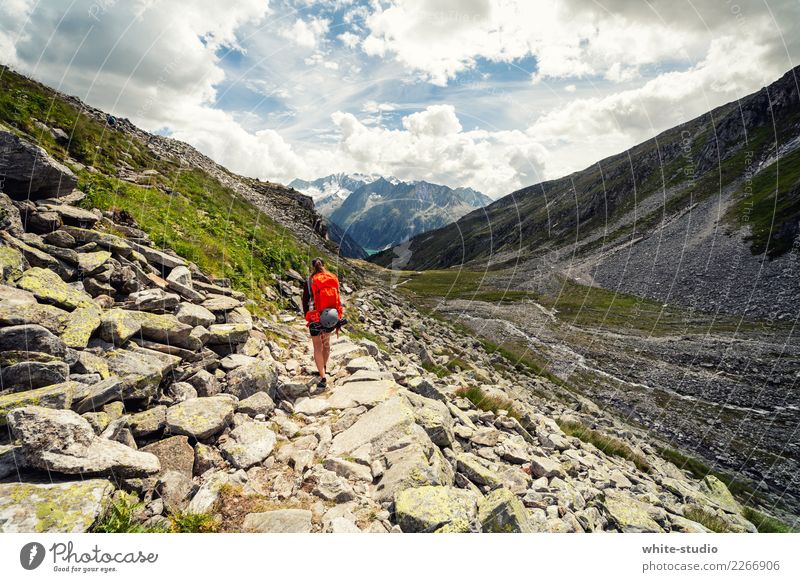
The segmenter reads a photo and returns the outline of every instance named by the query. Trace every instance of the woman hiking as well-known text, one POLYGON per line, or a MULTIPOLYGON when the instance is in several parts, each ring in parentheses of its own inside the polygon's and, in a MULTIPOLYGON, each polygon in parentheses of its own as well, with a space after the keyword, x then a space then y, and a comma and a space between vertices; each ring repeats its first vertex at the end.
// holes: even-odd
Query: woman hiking
POLYGON ((319 391, 325 390, 327 386, 326 369, 330 353, 330 334, 346 322, 342 317, 342 310, 339 289, 339 282, 337 276, 326 269, 324 262, 321 258, 316 258, 311 262, 312 274, 304 289, 302 300, 303 309, 312 340, 315 364, 319 373, 320 379, 317 385, 319 391))

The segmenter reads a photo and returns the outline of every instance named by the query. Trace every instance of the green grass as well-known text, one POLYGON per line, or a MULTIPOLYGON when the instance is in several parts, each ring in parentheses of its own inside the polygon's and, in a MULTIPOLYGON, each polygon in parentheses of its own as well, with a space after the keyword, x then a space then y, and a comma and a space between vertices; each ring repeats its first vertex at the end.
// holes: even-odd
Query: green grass
POLYGON ((752 254, 766 253, 768 257, 775 258, 790 251, 795 233, 790 226, 800 220, 800 150, 796 150, 777 163, 773 163, 754 176, 748 188, 743 187, 740 191, 738 200, 731 210, 732 216, 739 226, 751 225, 750 241, 752 254))
POLYGON ((606 435, 598 431, 591 429, 576 421, 567 421, 558 419, 557 423, 566 435, 577 437, 584 442, 590 443, 598 449, 608 455, 620 457, 630 461, 642 472, 649 472, 652 468, 643 455, 637 453, 623 441, 617 438, 606 435))
POLYGON ((465 398, 473 403, 479 410, 490 411, 496 414, 501 410, 506 410, 509 416, 519 421, 521 417, 519 413, 515 408, 512 401, 508 399, 500 397, 487 395, 483 390, 478 387, 473 386, 461 388, 456 391, 456 395, 465 398))
POLYGON ((161 527, 153 526, 147 527, 136 521, 134 517, 135 513, 145 505, 133 496, 122 496, 111 503, 101 519, 93 526, 92 531, 96 533, 164 533, 170 530, 166 527, 161 527))
POLYGON ((743 508, 743 514, 746 519, 755 525, 760 533, 791 533, 796 532, 790 526, 777 519, 752 508, 747 506, 743 508))
POLYGON ((133 495, 125 495, 118 498, 112 502, 100 520, 92 528, 93 533, 210 533, 219 530, 218 520, 212 515, 206 513, 176 512, 171 514, 164 520, 162 525, 145 526, 136 519, 135 515, 144 505, 133 495))
POLYGON ((219 531, 219 522, 213 515, 206 513, 179 512, 169 516, 169 520, 171 524, 170 532, 174 533, 213 533, 219 531))
POLYGON ((711 531, 718 533, 727 533, 731 531, 724 520, 716 515, 698 507, 690 507, 684 511, 684 517, 692 521, 699 523, 711 531))

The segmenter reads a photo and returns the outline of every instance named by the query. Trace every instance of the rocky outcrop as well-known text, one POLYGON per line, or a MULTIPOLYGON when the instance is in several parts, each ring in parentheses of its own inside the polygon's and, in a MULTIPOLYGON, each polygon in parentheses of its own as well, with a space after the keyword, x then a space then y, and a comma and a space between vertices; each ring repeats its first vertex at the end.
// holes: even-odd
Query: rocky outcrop
POLYGON ((9 132, 0 130, 0 158, 2 165, 3 191, 18 199, 28 199, 49 198, 70 194, 77 184, 77 178, 71 170, 55 160, 43 149, 9 132))

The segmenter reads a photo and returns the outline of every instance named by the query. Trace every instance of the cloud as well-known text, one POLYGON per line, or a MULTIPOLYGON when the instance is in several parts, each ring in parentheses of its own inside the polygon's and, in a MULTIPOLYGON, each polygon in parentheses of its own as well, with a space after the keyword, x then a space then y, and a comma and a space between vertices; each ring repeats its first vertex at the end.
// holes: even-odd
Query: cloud
POLYGON ((285 38, 292 40, 299 46, 307 48, 314 48, 318 46, 328 31, 330 23, 327 19, 313 18, 308 20, 297 19, 290 28, 282 30, 281 34, 285 38))
POLYGON ((546 150, 522 131, 507 131, 489 132, 480 130, 464 131, 452 105, 434 105, 402 118, 402 129, 392 130, 381 127, 370 127, 350 113, 338 111, 332 115, 333 123, 341 130, 335 157, 338 170, 382 173, 405 179, 425 179, 433 182, 460 185, 469 185, 490 195, 497 196, 518 188, 527 183, 541 180, 546 150))

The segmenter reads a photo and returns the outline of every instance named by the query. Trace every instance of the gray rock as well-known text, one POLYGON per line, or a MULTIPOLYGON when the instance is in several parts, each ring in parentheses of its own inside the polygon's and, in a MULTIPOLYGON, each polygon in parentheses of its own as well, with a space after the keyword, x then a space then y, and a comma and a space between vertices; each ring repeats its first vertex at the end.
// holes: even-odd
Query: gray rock
POLYGON ((260 463, 270 455, 276 443, 276 434, 268 428, 266 424, 252 422, 248 422, 237 427, 231 432, 227 441, 219 447, 224 457, 235 467, 242 469, 246 469, 256 464, 260 463))
POLYGON ((135 438, 143 438, 163 431, 166 425, 166 406, 161 405, 133 414, 128 417, 128 427, 135 438))
POLYGON ((222 431, 232 420, 235 407, 235 400, 227 396, 221 395, 212 397, 200 397, 177 404, 167 409, 166 416, 166 429, 168 433, 186 435, 200 440, 205 439, 222 431))
POLYGON ((240 399, 245 399, 259 392, 266 392, 273 400, 276 396, 276 391, 278 380, 277 374, 271 365, 264 361, 258 361, 250 365, 239 367, 228 373, 227 380, 227 392, 234 395, 240 399))
POLYGON ((3 172, 4 176, 3 191, 14 198, 30 200, 67 195, 77 186, 77 178, 70 169, 55 160, 42 148, 7 131, 0 131, 0 157, 3 161, 3 172))
POLYGON ((312 512, 308 510, 298 509, 284 509, 257 513, 251 513, 246 515, 243 525, 243 530, 266 533, 310 533, 312 526, 312 512))
POLYGON ((450 487, 434 486, 425 486, 406 489, 397 493, 394 500, 396 519, 403 532, 471 532, 477 513, 476 495, 470 491, 450 487))
POLYGON ((24 231, 19 211, 8 196, 4 193, 0 191, 0 230, 8 232, 17 237, 21 235, 24 231))
POLYGON ((534 477, 558 477, 562 478, 566 475, 560 463, 549 458, 537 455, 530 458, 531 466, 531 470, 534 477))
POLYGON ((168 394, 173 398, 176 403, 183 402, 183 401, 198 397, 197 391, 192 385, 187 382, 175 382, 169 386, 167 390, 168 394))
POLYGON ((215 376, 206 370, 200 370, 186 381, 196 389, 198 396, 203 397, 214 396, 220 393, 221 389, 219 382, 215 376))
POLYGON ((201 306, 191 303, 186 302, 181 303, 175 315, 178 320, 183 323, 194 326, 202 326, 207 327, 215 323, 216 319, 213 313, 201 306))
POLYGON ((113 344, 115 346, 121 346, 141 330, 141 325, 132 312, 120 309, 112 309, 102 314, 99 330, 99 334, 102 339, 113 344))
POLYGON ((160 470, 159 460, 153 455, 136 451, 119 443, 97 437, 91 425, 76 413, 68 410, 55 410, 34 406, 13 409, 8 416, 9 425, 15 437, 20 441, 25 458, 30 465, 45 470, 70 474, 95 475, 114 475, 120 477, 136 477, 154 474, 160 470))
POLYGON ((157 495, 163 500, 164 506, 169 512, 181 512, 185 510, 189 503, 195 490, 191 477, 182 472, 171 470, 160 473, 154 490, 157 495))
POLYGON ((162 473, 168 471, 176 471, 185 475, 191 479, 195 463, 195 450, 188 444, 188 437, 181 435, 160 440, 141 448, 141 451, 150 453, 154 455, 159 459, 162 473))
POLYGON ((23 350, 29 352, 40 352, 63 358, 66 354, 67 348, 63 341, 41 325, 31 324, 25 325, 14 325, 0 329, 0 352, 7 351, 23 350))
POLYGON ((10 394, 0 395, 0 426, 5 426, 7 422, 7 413, 16 408, 31 405, 41 406, 56 409, 66 409, 71 407, 75 393, 82 392, 85 386, 72 380, 59 384, 10 394))
POLYGON ((316 465, 312 471, 312 478, 316 483, 312 491, 312 493, 326 501, 332 501, 338 503, 343 503, 351 500, 355 498, 355 494, 350 484, 335 473, 316 465))
POLYGON ((0 445, 0 480, 12 475, 19 476, 19 471, 24 468, 24 457, 21 451, 21 447, 10 445, 0 445))
POLYGON ((209 470, 222 468, 226 463, 216 448, 201 443, 197 443, 194 449, 195 461, 194 459, 193 475, 201 475, 209 470))
POLYGON ((22 362, 3 368, 2 373, 2 386, 7 389, 16 389, 23 388, 31 389, 60 383, 66 381, 69 375, 69 365, 63 361, 43 362, 22 362))
POLYGON ((0 532, 7 533, 87 533, 108 507, 115 488, 109 481, 102 479, 88 479, 79 481, 53 484, 11 483, 0 484, 0 532), (25 499, 24 503, 19 503, 19 499, 25 499))
POLYGON ((237 408, 237 412, 254 416, 261 414, 269 416, 275 408, 275 403, 266 392, 258 392, 245 399, 240 401, 237 408))
POLYGON ((172 312, 178 305, 180 301, 180 297, 176 294, 166 292, 158 288, 146 289, 130 294, 129 299, 133 301, 135 309, 143 311, 156 312, 172 312))
POLYGON ((527 511, 520 500, 509 489, 501 488, 493 491, 479 501, 478 506, 478 519, 482 532, 493 533, 530 533, 534 531, 527 511))

